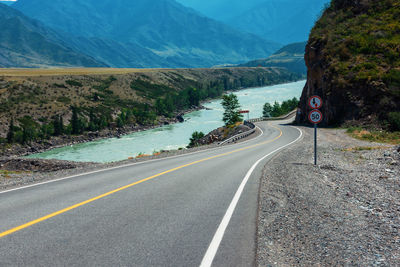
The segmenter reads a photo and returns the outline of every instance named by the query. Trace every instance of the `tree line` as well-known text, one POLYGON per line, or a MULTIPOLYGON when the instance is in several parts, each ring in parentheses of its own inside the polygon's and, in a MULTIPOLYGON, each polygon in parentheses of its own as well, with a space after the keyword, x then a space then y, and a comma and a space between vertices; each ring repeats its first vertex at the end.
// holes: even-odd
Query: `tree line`
POLYGON ((275 101, 273 105, 269 104, 271 103, 265 103, 263 107, 263 117, 267 118, 272 117, 278 117, 287 114, 297 108, 299 104, 299 100, 295 97, 293 99, 284 101, 280 104, 279 102, 275 101))
POLYGON ((180 111, 199 106, 201 100, 222 95, 224 90, 222 81, 221 83, 213 83, 200 89, 192 87, 176 92, 171 90, 166 94, 157 98, 153 104, 143 103, 123 102, 123 100, 115 98, 106 88, 96 95, 96 99, 100 97, 103 99, 103 103, 96 107, 83 107, 71 106, 70 109, 72 114, 69 123, 64 123, 62 115, 57 115, 49 120, 43 118, 38 122, 28 115, 16 120, 18 121, 11 120, 9 126, 6 142, 10 144, 14 143, 25 144, 36 141, 49 139, 53 136, 68 135, 80 135, 86 132, 93 132, 102 130, 108 128, 121 128, 127 125, 153 125, 157 119, 157 116, 164 116, 170 118, 174 117, 180 111), (114 111, 117 107, 120 109, 119 113, 113 116, 114 111))

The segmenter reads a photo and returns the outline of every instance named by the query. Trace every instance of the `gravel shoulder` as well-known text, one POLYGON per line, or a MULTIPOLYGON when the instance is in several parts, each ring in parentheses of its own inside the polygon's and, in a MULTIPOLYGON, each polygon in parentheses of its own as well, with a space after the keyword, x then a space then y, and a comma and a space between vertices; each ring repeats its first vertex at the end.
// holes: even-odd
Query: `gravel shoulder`
POLYGON ((400 156, 395 146, 372 143, 356 140, 345 134, 344 130, 323 129, 319 131, 319 159, 317 167, 313 165, 313 128, 300 127, 304 134, 304 139, 279 154, 264 167, 260 190, 257 247, 257 266, 400 266, 400 156))

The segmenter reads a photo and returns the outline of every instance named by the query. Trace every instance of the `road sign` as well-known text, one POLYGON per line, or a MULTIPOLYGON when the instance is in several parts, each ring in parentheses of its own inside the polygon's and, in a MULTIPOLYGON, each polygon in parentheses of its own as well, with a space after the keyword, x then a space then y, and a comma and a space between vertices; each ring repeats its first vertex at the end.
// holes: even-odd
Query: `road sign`
POLYGON ((244 114, 249 113, 249 110, 243 110, 239 111, 239 113, 244 114))
POLYGON ((309 115, 308 117, 310 122, 314 124, 318 124, 323 120, 323 116, 321 112, 320 111, 315 109, 315 110, 310 111, 309 115))
POLYGON ((308 105, 313 109, 318 109, 322 107, 323 103, 322 99, 320 98, 322 97, 316 96, 311 96, 308 101, 308 105))

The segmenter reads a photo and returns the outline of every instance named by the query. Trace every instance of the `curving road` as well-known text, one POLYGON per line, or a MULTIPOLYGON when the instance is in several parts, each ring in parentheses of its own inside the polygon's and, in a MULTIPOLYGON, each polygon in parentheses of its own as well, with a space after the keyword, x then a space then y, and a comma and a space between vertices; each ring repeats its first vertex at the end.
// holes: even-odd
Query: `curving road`
POLYGON ((259 182, 263 165, 279 150, 300 139, 301 130, 275 122, 261 122, 256 125, 264 132, 260 136, 245 142, 185 155, 123 166, 11 191, 0 192, 0 266, 186 266, 252 266, 255 262, 255 245, 259 182))

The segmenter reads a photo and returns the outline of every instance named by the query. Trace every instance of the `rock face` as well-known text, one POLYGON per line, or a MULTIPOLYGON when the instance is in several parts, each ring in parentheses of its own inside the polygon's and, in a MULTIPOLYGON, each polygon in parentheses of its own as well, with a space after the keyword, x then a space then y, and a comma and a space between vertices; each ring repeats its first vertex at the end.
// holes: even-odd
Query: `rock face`
POLYGON ((400 29, 400 24, 397 18, 400 13, 399 0, 389 0, 380 1, 364 0, 360 1, 338 0, 333 0, 330 7, 326 10, 311 32, 306 48, 305 60, 308 70, 307 81, 300 100, 300 111, 296 118, 298 122, 305 122, 310 109, 307 105, 307 99, 314 94, 323 97, 324 105, 321 110, 324 115, 323 125, 339 125, 345 122, 360 125, 384 125, 390 112, 400 112, 400 43, 397 37, 400 29))

